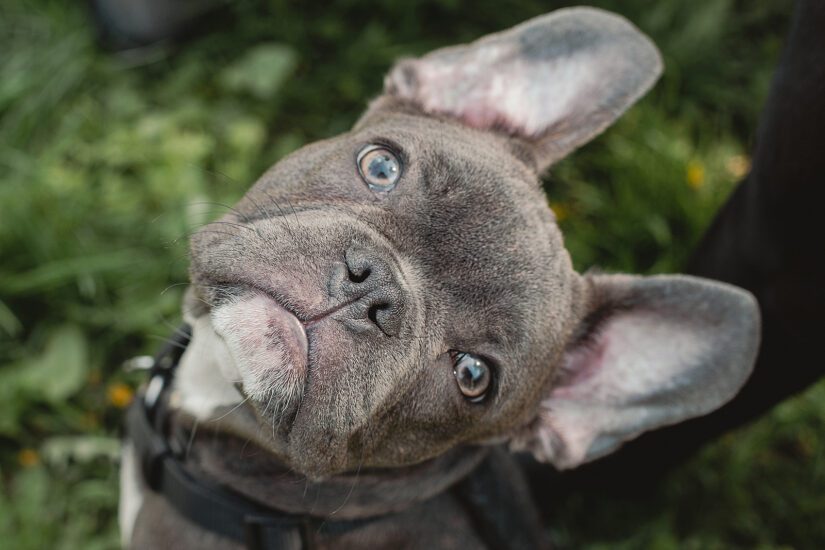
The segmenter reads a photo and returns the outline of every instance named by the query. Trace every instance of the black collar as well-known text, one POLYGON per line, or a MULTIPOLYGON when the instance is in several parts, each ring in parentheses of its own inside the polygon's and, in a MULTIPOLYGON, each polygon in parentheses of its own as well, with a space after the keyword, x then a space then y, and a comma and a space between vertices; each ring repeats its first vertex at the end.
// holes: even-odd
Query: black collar
MULTIPOLYGON (((147 387, 134 402, 127 414, 127 434, 134 445, 145 484, 150 490, 162 496, 186 519, 202 528, 245 545, 249 550, 310 550, 313 533, 332 535, 345 533, 386 516, 349 520, 334 520, 306 515, 291 514, 263 506, 245 496, 193 474, 184 464, 184 452, 165 436, 168 417, 165 398, 174 376, 176 368, 191 335, 191 328, 185 324, 154 358, 147 387)), ((484 540, 493 548, 536 548, 527 530, 519 528, 525 517, 534 515, 532 502, 525 502, 501 488, 488 459, 467 477, 453 486, 458 498, 463 502, 484 540), (490 503, 490 489, 499 498, 490 503)))

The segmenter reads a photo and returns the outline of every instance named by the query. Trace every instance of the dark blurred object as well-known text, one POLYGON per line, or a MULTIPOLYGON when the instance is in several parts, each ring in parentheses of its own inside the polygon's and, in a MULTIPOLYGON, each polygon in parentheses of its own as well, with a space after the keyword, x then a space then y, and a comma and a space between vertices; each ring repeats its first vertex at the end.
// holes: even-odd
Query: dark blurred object
POLYGON ((126 50, 142 48, 178 38, 189 32, 201 18, 210 13, 225 2, 221 0, 92 0, 91 5, 95 20, 104 43, 113 50, 126 50))
POLYGON ((557 474, 545 466, 526 463, 537 500, 546 514, 564 501, 564 494, 572 491, 608 493, 634 498, 656 487, 663 474, 698 450, 706 442, 759 416, 779 402, 809 386, 825 374, 825 361, 819 344, 825 332, 825 245, 822 210, 825 200, 825 38, 825 3, 820 0, 800 0, 796 6, 788 41, 773 80, 771 91, 759 126, 752 170, 717 216, 694 255, 687 269, 689 273, 732 283, 754 292, 760 304, 763 320, 762 344, 753 376, 738 396, 730 403, 710 415, 644 435, 611 456, 568 473, 557 474))

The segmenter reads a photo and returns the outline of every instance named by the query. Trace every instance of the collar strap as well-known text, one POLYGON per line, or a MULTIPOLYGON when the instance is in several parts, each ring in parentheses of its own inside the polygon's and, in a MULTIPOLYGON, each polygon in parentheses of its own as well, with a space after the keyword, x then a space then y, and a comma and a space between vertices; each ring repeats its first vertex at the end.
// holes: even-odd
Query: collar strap
POLYGON ((255 504, 191 474, 184 466, 165 440, 149 421, 148 410, 139 400, 129 409, 127 421, 129 435, 134 443, 146 487, 161 495, 186 519, 217 534, 246 544, 248 549, 281 548, 303 548, 303 524, 294 518, 269 517, 266 511, 255 504), (271 539, 277 539, 279 545, 266 543, 271 539))

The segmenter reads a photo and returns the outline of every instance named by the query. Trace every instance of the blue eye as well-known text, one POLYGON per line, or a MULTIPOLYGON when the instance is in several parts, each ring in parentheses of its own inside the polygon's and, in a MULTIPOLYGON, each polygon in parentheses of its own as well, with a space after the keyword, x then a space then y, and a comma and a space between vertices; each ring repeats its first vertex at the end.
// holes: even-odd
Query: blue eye
POLYGON ((491 376, 490 367, 480 358, 472 354, 460 352, 453 352, 454 372, 459 389, 466 398, 473 402, 481 402, 489 389, 491 382, 491 376))
POLYGON ((394 188, 401 174, 401 163, 395 154, 385 147, 376 145, 368 145, 358 153, 357 161, 359 173, 368 186, 375 191, 389 191, 394 188))

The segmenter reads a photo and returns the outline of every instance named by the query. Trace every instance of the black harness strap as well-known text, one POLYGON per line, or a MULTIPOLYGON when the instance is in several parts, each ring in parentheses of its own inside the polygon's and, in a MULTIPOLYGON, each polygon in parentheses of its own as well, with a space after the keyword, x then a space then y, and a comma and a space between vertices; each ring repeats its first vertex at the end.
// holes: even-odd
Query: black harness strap
POLYGON ((162 495, 180 514, 193 523, 224 537, 243 543, 251 550, 277 549, 296 550, 307 548, 308 521, 301 517, 274 512, 202 478, 193 476, 183 465, 180 458, 174 453, 161 433, 154 428, 149 419, 148 410, 142 402, 138 401, 129 409, 127 420, 129 434, 134 443, 146 485, 153 491, 162 495))
POLYGON ((541 530, 540 520, 521 471, 513 468, 513 459, 508 455, 503 457, 501 449, 497 449, 490 453, 471 474, 456 484, 453 491, 467 512, 476 530, 489 548, 513 550, 535 550, 550 547, 541 530))

